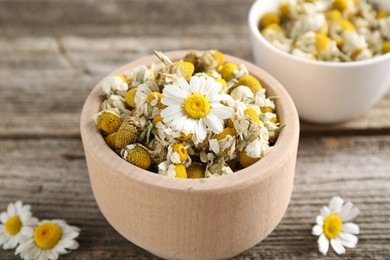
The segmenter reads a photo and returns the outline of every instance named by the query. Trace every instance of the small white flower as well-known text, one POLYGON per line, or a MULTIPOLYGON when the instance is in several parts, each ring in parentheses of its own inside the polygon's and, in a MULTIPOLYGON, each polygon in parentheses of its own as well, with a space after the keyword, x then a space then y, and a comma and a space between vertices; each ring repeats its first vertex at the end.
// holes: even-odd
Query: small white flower
POLYGON ((17 248, 15 252, 16 255, 20 254, 21 258, 26 259, 37 259, 41 260, 52 259, 50 260, 58 259, 59 255, 70 253, 69 250, 74 250, 78 248, 79 244, 75 239, 79 236, 80 229, 76 227, 68 225, 64 220, 45 220, 40 222, 38 226, 35 228, 33 236, 27 239, 23 240, 17 248))
POLYGON ((345 203, 340 197, 333 197, 328 207, 324 206, 321 210, 321 214, 316 217, 316 224, 312 229, 312 234, 320 237, 318 239, 319 251, 326 256, 329 248, 329 243, 337 254, 345 254, 345 247, 350 248, 354 248, 358 241, 357 234, 359 234, 359 228, 356 224, 349 222, 352 220, 359 214, 359 210, 349 202, 345 203))
POLYGON ((107 76, 102 83, 102 87, 103 91, 106 95, 110 95, 114 93, 121 92, 125 92, 128 90, 128 86, 127 82, 124 82, 123 79, 117 76, 107 76))
POLYGON ((179 78, 176 85, 166 85, 163 90, 164 97, 161 102, 167 106, 161 113, 164 122, 170 124, 171 127, 182 132, 187 135, 191 133, 195 135, 198 142, 202 142, 206 137, 208 129, 215 133, 220 133, 223 129, 223 124, 222 120, 232 117, 234 112, 232 108, 223 105, 220 101, 231 99, 230 95, 222 94, 218 94, 222 87, 220 83, 216 82, 213 78, 209 78, 193 76, 189 83, 183 78, 179 78))
POLYGON ((231 96, 234 100, 243 102, 248 103, 253 100, 254 96, 254 95, 250 88, 246 86, 239 86, 232 90, 230 94, 231 96))
POLYGON ((38 220, 32 217, 30 210, 31 209, 30 205, 23 205, 21 201, 17 201, 8 205, 7 211, 0 213, 0 246, 2 245, 3 249, 12 249, 16 247, 21 240, 31 237, 33 233, 33 228, 38 224, 38 220))

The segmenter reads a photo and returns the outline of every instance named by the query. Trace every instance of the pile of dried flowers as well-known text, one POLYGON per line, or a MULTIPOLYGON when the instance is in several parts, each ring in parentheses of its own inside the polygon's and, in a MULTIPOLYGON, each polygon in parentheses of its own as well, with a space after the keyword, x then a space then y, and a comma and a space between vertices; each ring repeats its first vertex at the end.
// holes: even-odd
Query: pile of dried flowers
POLYGON ((275 13, 271 12, 264 14, 260 20, 259 27, 262 34, 272 45, 282 50, 306 59, 314 60, 340 62, 357 61, 367 59, 390 52, 390 17, 387 12, 378 8, 373 1, 367 0, 283 0, 279 7, 279 12, 275 13))
POLYGON ((161 52, 154 52, 162 62, 148 66, 142 65, 118 75, 108 76, 102 83, 104 99, 99 113, 95 115, 94 119, 106 142, 111 148, 126 160, 134 165, 166 176, 184 178, 200 178, 224 175, 248 166, 256 162, 271 150, 282 127, 277 116, 275 102, 276 97, 267 97, 266 92, 259 80, 250 74, 244 65, 225 62, 224 54, 215 50, 207 51, 190 51, 182 60, 173 62, 161 52))

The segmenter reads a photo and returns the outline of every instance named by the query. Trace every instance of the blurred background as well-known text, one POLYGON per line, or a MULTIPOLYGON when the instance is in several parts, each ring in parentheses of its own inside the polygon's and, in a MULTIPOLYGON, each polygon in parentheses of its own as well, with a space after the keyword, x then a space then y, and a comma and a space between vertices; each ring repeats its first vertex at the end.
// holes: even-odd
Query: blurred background
MULTIPOLYGON (((85 99, 92 88, 110 71, 136 58, 151 54, 154 49, 164 51, 182 49, 215 49, 253 62, 246 16, 254 0, 201 0, 195 1, 165 0, 0 0, 0 205, 0 211, 4 210, 9 202, 20 200, 32 205, 33 214, 40 219, 61 218, 81 228, 80 249, 66 256, 71 259, 99 258, 118 259, 130 258, 149 259, 152 255, 130 243, 122 237, 109 225, 101 214, 92 195, 79 130, 80 113, 85 99)), ((366 259, 378 256, 386 258, 389 254, 390 204, 390 97, 389 92, 375 107, 359 117, 342 125, 322 126, 303 123, 293 197, 286 215, 278 227, 266 240, 241 255, 236 259, 275 258, 315 259, 319 257, 316 239, 310 232, 321 207, 337 194, 356 203, 362 212, 359 224, 363 232, 357 249, 348 252, 346 258, 362 257, 366 259)), ((14 252, 0 249, 0 259, 13 259, 14 252)), ((331 252, 330 258, 337 257, 331 252)))

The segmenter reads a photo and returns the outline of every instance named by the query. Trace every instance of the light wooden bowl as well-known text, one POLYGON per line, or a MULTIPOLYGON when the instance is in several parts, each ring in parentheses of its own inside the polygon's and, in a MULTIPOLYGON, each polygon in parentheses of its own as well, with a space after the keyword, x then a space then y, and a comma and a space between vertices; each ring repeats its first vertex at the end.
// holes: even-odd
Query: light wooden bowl
MULTIPOLYGON (((273 77, 254 65, 237 58, 226 55, 226 61, 245 65, 251 74, 260 79, 268 94, 281 97, 277 102, 277 111, 280 121, 286 124, 277 141, 273 150, 254 165, 227 176, 205 179, 186 179, 170 178, 152 173, 133 166, 114 153, 105 143, 92 118, 98 111, 102 100, 99 94, 101 90, 100 82, 87 97, 81 116, 81 134, 93 193, 100 209, 107 220, 118 232, 133 243, 158 256, 171 259, 219 259, 232 257, 254 246, 266 237, 277 226, 284 214, 290 201, 293 185, 299 134, 299 121, 295 106, 287 92, 273 77)), ((113 74, 125 71, 142 64, 148 65, 158 60, 153 56, 148 56, 129 63, 117 70, 113 74)), ((188 51, 177 51, 166 53, 172 60, 181 59, 188 51)))

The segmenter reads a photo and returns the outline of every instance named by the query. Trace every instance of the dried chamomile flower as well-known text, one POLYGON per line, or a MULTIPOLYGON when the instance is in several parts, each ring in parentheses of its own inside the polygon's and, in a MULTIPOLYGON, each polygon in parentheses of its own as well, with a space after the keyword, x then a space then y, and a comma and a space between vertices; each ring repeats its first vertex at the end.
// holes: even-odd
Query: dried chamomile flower
POLYGON ((242 151, 238 153, 239 162, 242 167, 244 168, 248 167, 253 164, 260 160, 260 157, 256 158, 251 158, 253 157, 248 156, 246 151, 242 151))
POLYGON ((206 167, 205 175, 208 177, 212 177, 225 175, 233 173, 232 169, 227 164, 224 158, 222 157, 215 161, 206 167))
POLYGON ((186 147, 181 143, 175 143, 169 147, 168 148, 168 153, 170 156, 170 161, 175 164, 184 164, 189 158, 189 156, 186 147))
POLYGON ((135 97, 137 90, 137 88, 132 88, 126 93, 125 98, 125 99, 127 106, 133 109, 136 108, 135 97))
POLYGON ((103 80, 102 84, 102 88, 103 92, 107 95, 116 94, 119 92, 126 92, 128 89, 128 85, 127 80, 124 76, 120 75, 118 76, 109 76, 103 80))
POLYGON ((203 166, 201 164, 193 163, 186 169, 187 174, 187 178, 193 179, 200 178, 205 178, 205 170, 203 166))
POLYGON ((235 72, 238 68, 238 66, 236 64, 232 63, 225 63, 221 69, 220 73, 221 73, 222 78, 226 81, 228 81, 235 77, 235 72))
POLYGON ((279 24, 280 22, 280 18, 278 14, 270 12, 268 12, 264 14, 260 20, 260 28, 264 28, 272 24, 279 24))
POLYGON ((244 76, 239 78, 238 83, 238 85, 241 85, 249 87, 254 94, 262 88, 262 86, 258 79, 251 75, 246 75, 244 76))
POLYGON ((104 138, 104 139, 106 143, 111 149, 115 149, 117 148, 116 145, 116 138, 117 132, 115 132, 110 134, 105 137, 104 138))
POLYGON ((152 160, 155 164, 158 164, 165 160, 167 155, 167 149, 163 143, 162 143, 157 139, 152 139, 148 145, 149 154, 152 160))
POLYGON ((229 160, 235 158, 236 156, 237 131, 233 128, 229 127, 226 127, 221 133, 217 134, 216 134, 209 140, 210 150, 215 154, 221 157, 224 157, 229 160))
POLYGON ((121 117, 113 110, 104 110, 95 115, 95 122, 99 129, 100 129, 106 133, 109 134, 116 132, 119 128, 121 124, 121 117))
POLYGON ((147 149, 141 145, 139 144, 133 144, 128 146, 123 149, 121 153, 123 158, 127 160, 130 163, 140 168, 147 170, 151 166, 152 162, 151 158, 147 149))
POLYGON ((385 54, 389 52, 390 52, 390 41, 386 41, 388 42, 384 42, 381 49, 382 53, 385 54))
POLYGON ((142 127, 142 123, 139 119, 135 117, 129 116, 124 121, 119 128, 116 134, 115 141, 115 147, 118 148, 123 148, 127 146, 136 142, 137 138, 142 127))
POLYGON ((177 178, 187 178, 187 173, 186 169, 184 165, 179 164, 174 166, 175 176, 177 178))
POLYGON ((217 50, 211 50, 207 51, 192 51, 187 54, 184 58, 183 60, 186 61, 191 62, 195 67, 195 71, 198 72, 206 72, 212 70, 216 70, 221 66, 224 64, 225 58, 223 53, 217 50))

